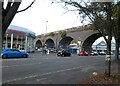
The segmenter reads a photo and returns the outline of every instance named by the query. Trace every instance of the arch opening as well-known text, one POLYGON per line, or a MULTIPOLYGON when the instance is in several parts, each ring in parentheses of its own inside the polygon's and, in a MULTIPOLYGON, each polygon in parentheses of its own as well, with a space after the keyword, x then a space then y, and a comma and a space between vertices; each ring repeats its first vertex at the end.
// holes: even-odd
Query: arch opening
POLYGON ((55 48, 55 44, 53 40, 51 39, 47 39, 45 43, 45 46, 48 48, 55 48))
MULTIPOLYGON (((99 54, 101 51, 102 53, 106 53, 106 48, 107 48, 107 45, 103 37, 102 37, 102 34, 99 33, 97 33, 90 36, 84 41, 83 46, 82 46, 84 50, 87 51, 90 54, 92 51, 96 51, 99 54), (95 42, 98 41, 98 43, 95 42), (93 42, 95 45, 93 45, 93 42), (98 41, 98 39, 100 40, 98 41), (102 38, 102 39, 101 38, 102 38), (96 43, 96 44, 95 43, 96 43)), ((112 37, 112 42, 111 42, 111 50, 113 51, 111 53, 114 53, 115 50, 115 40, 114 40, 114 37, 112 37)))
POLYGON ((92 50, 92 46, 95 41, 96 40, 101 37, 102 37, 102 34, 98 33, 94 33, 96 34, 93 34, 87 38, 84 42, 82 46, 82 48, 90 54, 91 53, 93 49, 92 50))
POLYGON ((69 49, 69 45, 73 39, 72 37, 64 37, 59 43, 58 47, 60 48, 58 49, 69 49))
POLYGON ((42 46, 42 42, 39 40, 38 40, 35 45, 36 50, 37 49, 40 49, 42 46))

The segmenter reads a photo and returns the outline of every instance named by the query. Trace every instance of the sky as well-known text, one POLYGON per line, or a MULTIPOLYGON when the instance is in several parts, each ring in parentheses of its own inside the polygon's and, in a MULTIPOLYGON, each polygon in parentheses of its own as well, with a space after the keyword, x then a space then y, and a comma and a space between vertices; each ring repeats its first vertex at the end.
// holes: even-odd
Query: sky
MULTIPOLYGON (((60 6, 62 5, 57 3, 51 4, 51 1, 53 0, 36 0, 34 4, 28 9, 27 10, 16 14, 12 22, 11 21, 11 25, 15 25, 17 26, 24 27, 34 32, 35 32, 36 35, 44 34, 49 32, 58 31, 56 30, 61 30, 73 27, 81 26, 83 25, 80 20, 82 19, 78 16, 77 12, 69 11, 68 13, 67 10, 62 7, 64 6, 60 6), (46 30, 47 27, 47 32, 46 30), (46 22, 47 21, 49 22, 46 22)), ((21 10, 27 7, 33 0, 23 0, 19 8, 19 10, 21 10)), ((98 44, 102 39, 103 41, 103 38, 99 38, 97 41, 98 44)), ((93 43, 96 44, 96 41, 93 43)))
MULTIPOLYGON (((78 19, 78 14, 74 12, 66 12, 68 11, 64 9, 61 5, 57 3, 51 4, 51 0, 36 0, 34 4, 33 3, 32 7, 25 11, 20 13, 17 13, 12 22, 11 25, 14 25, 23 27, 27 28, 32 31, 36 33, 36 35, 38 35, 46 33, 46 29, 47 27, 47 32, 49 32, 65 29, 78 26, 82 26, 84 24, 81 24, 80 19, 79 17, 78 19), (48 21, 47 23, 45 22, 48 21)), ((23 0, 22 4, 20 6, 19 10, 23 9, 29 5, 33 0, 23 0)))

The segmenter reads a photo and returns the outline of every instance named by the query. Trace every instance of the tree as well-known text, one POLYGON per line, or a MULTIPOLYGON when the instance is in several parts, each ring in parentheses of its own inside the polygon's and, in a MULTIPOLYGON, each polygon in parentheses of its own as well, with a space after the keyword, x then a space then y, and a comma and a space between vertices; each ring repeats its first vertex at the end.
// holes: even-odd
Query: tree
MULTIPOLYGON (((111 57, 111 46, 112 32, 113 28, 112 21, 112 7, 114 6, 112 2, 90 2, 88 3, 80 1, 68 0, 59 0, 59 4, 60 2, 65 4, 66 9, 70 10, 69 9, 67 6, 73 6, 75 8, 71 10, 75 11, 75 10, 79 12, 79 15, 83 18, 82 23, 85 19, 86 21, 86 18, 90 20, 90 23, 94 24, 95 28, 102 34, 107 44, 107 53, 106 57, 108 58, 107 60, 108 64, 108 68, 107 72, 108 76, 110 76, 110 72, 111 60, 110 61, 111 57), (106 36, 107 34, 108 38, 106 36)), ((69 7, 71 8, 73 7, 69 7)))
MULTIPOLYGON (((3 40, 2 39, 2 14, 1 16, 2 12, 2 8, 1 7, 2 7, 2 3, 0 3, 0 35, 1 33, 0 38, 0 40, 3 40)), ((2 48, 2 42, 3 41, 0 41, 0 52, 2 48)))
POLYGON ((66 31, 59 31, 59 35, 60 33, 62 38, 63 38, 67 35, 66 31))
POLYGON ((2 3, 2 38, 3 38, 6 31, 11 22, 16 14, 17 13, 22 12, 26 10, 31 7, 34 2, 35 2, 35 0, 27 7, 25 9, 18 11, 18 9, 22 1, 23 0, 13 0, 15 1, 11 0, 8 0, 8 2, 6 8, 4 7, 5 3, 3 1, 2 3))
POLYGON ((48 36, 50 36, 54 37, 55 33, 53 32, 49 33, 48 36))
MULTIPOLYGON (((120 2, 118 2, 117 4, 115 3, 112 4, 112 6, 111 6, 111 12, 113 13, 111 15, 112 16, 111 22, 112 23, 110 27, 112 27, 112 29, 111 28, 112 32, 111 32, 112 36, 114 36, 116 42, 116 49, 115 49, 115 58, 117 61, 119 60, 119 45, 120 45, 120 26, 119 25, 120 25, 120 2)), ((101 24, 101 26, 102 28, 105 27, 108 24, 106 23, 108 21, 104 22, 103 20, 102 22, 99 22, 99 20, 96 20, 96 23, 98 27, 101 24), (99 24, 99 23, 101 23, 99 24)), ((94 27, 94 25, 92 25, 93 27, 92 28, 94 27)), ((102 30, 101 28, 100 30, 102 30)), ((108 26, 109 26, 109 25, 108 26)))
MULTIPOLYGON (((4 35, 11 22, 16 14, 17 13, 22 12, 26 10, 32 6, 32 5, 36 0, 33 1, 29 6, 22 10, 18 11, 18 9, 22 1, 23 0, 8 0, 6 8, 4 5, 5 5, 4 1, 2 1, 4 2, 0 1, 0 5, 1 7, 0 12, 2 15, 0 18, 2 21, 1 20, 0 25, 2 29, 0 29, 0 33, 1 32, 2 32, 0 40, 1 38, 2 41, 0 43, 2 46, 3 40, 2 40, 4 37, 4 35)), ((0 50, 0 52, 2 48, 1 46, 0 50)))
POLYGON ((115 38, 116 44, 116 46, 115 57, 118 62, 119 58, 119 53, 120 39, 120 2, 119 2, 116 4, 115 5, 113 8, 113 20, 114 28, 113 33, 115 38))

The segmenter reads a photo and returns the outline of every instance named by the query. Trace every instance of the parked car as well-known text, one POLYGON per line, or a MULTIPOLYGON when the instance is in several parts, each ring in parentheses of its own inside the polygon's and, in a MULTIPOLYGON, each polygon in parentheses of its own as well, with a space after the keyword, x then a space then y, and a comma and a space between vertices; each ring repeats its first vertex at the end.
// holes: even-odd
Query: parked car
POLYGON ((29 56, 27 52, 22 52, 19 50, 15 48, 9 49, 8 47, 7 49, 3 49, 1 53, 2 58, 5 59, 3 58, 16 57, 20 57, 27 58, 29 56))
POLYGON ((107 54, 103 51, 99 52, 99 55, 105 55, 107 54))
POLYGON ((49 48, 50 53, 56 53, 58 51, 55 49, 50 48, 50 50, 49 48))
POLYGON ((94 55, 92 56, 97 55, 98 55, 98 52, 94 51, 92 51, 91 55, 94 55))
POLYGON ((71 56, 71 53, 69 51, 65 50, 60 50, 57 52, 57 56, 71 56))
POLYGON ((88 56, 88 52, 84 51, 81 51, 77 54, 80 56, 88 56))
POLYGON ((37 51, 42 52, 42 48, 38 49, 37 50, 37 51))

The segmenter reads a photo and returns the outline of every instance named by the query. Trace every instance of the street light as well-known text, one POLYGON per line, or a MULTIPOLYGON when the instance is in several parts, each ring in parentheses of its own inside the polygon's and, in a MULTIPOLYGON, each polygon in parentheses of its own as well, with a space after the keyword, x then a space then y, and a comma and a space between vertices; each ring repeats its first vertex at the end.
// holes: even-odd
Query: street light
POLYGON ((47 27, 48 21, 46 21, 46 35, 47 33, 47 27))
POLYGON ((45 38, 43 39, 44 41, 44 49, 46 44, 45 41, 47 33, 47 25, 48 21, 46 21, 46 31, 44 35, 45 38))

